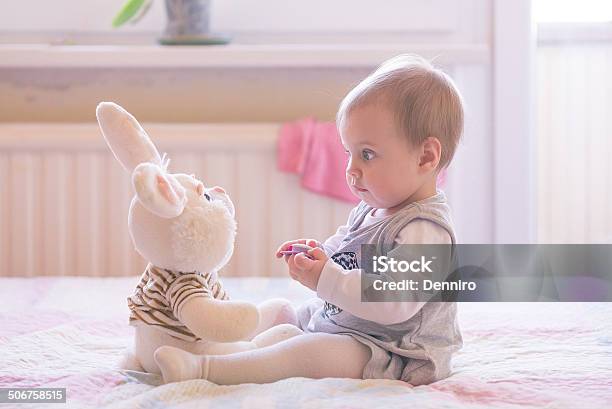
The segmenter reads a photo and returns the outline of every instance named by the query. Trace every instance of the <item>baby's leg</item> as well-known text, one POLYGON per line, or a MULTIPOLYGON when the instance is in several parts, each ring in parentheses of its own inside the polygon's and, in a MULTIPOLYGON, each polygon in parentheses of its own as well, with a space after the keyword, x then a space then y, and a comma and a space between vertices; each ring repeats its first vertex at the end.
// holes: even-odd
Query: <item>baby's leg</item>
POLYGON ((309 333, 263 348, 227 355, 196 355, 171 347, 161 347, 155 353, 155 359, 161 370, 165 383, 197 378, 207 379, 212 382, 223 385, 246 383, 267 383, 291 377, 323 378, 330 377, 361 379, 363 370, 371 355, 370 349, 350 336, 322 333, 309 333))
POLYGON ((296 312, 298 324, 297 325, 304 331, 308 325, 313 314, 322 306, 324 302, 319 298, 314 297, 308 300, 302 304, 298 307, 296 312))
POLYGON ((268 329, 255 337, 252 341, 247 341, 228 343, 212 343, 210 345, 199 351, 189 351, 193 353, 209 355, 223 355, 246 351, 264 347, 280 342, 303 333, 297 326, 289 324, 280 324, 268 329))
POLYGON ((161 346, 168 345, 194 354, 217 355, 222 355, 255 349, 277 343, 294 336, 302 334, 301 330, 295 326, 288 324, 280 324, 260 334, 251 341, 244 341, 228 343, 222 343, 201 341, 197 342, 188 342, 173 337, 151 326, 136 326, 133 352, 124 355, 120 364, 120 368, 157 373, 161 373, 154 359, 154 353, 161 346))

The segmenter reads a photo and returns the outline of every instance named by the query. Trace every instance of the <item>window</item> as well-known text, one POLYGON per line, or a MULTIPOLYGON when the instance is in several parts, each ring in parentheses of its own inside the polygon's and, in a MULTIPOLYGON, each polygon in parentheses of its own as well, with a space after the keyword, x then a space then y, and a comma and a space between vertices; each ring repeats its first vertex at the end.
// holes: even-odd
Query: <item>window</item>
POLYGON ((541 23, 581 22, 583 23, 590 22, 612 22, 612 0, 533 0, 533 15, 536 22, 541 23))

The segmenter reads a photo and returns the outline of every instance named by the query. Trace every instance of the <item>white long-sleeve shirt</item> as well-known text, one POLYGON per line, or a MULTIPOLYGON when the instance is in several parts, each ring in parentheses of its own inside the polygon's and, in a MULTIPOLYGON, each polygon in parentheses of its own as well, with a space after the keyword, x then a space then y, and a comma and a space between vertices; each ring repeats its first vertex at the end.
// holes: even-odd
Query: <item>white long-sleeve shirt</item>
MULTIPOLYGON (((406 321, 414 315, 421 309, 425 302, 380 302, 370 303, 361 301, 361 269, 345 270, 330 258, 322 270, 317 287, 317 295, 322 299, 333 304, 357 317, 385 325, 389 325, 406 321)), ((405 244, 451 244, 451 237, 443 227, 431 221, 422 219, 416 219, 405 226, 400 232, 395 240, 396 245, 405 244)), ((347 223, 339 227, 334 235, 328 238, 324 244, 325 249, 332 252, 336 250, 348 232, 349 227, 347 223)), ((371 211, 364 219, 363 224, 365 226, 381 220, 381 216, 373 215, 371 211)))

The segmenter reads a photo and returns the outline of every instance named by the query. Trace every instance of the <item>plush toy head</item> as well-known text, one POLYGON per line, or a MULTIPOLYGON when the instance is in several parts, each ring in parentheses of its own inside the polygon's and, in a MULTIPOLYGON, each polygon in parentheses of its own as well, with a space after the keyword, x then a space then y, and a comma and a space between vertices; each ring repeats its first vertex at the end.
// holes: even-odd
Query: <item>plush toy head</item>
POLYGON ((118 105, 110 102, 102 102, 97 106, 96 115, 102 132, 112 152, 125 169, 132 173, 132 183, 135 193, 130 206, 128 220, 130 234, 134 245, 139 254, 156 266, 175 271, 190 272, 194 271, 211 272, 220 269, 232 256, 236 228, 233 203, 221 188, 208 189, 193 175, 168 173, 167 168, 169 161, 160 155, 149 137, 134 117, 118 105))

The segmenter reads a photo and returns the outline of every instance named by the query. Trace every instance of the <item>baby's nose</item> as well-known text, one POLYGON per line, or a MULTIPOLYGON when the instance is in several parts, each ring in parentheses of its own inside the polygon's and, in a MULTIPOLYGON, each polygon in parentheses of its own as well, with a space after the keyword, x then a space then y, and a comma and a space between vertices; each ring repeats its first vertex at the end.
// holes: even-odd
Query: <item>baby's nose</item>
POLYGON ((352 167, 348 167, 346 171, 347 177, 351 180, 357 179, 361 176, 361 172, 357 169, 352 167))

